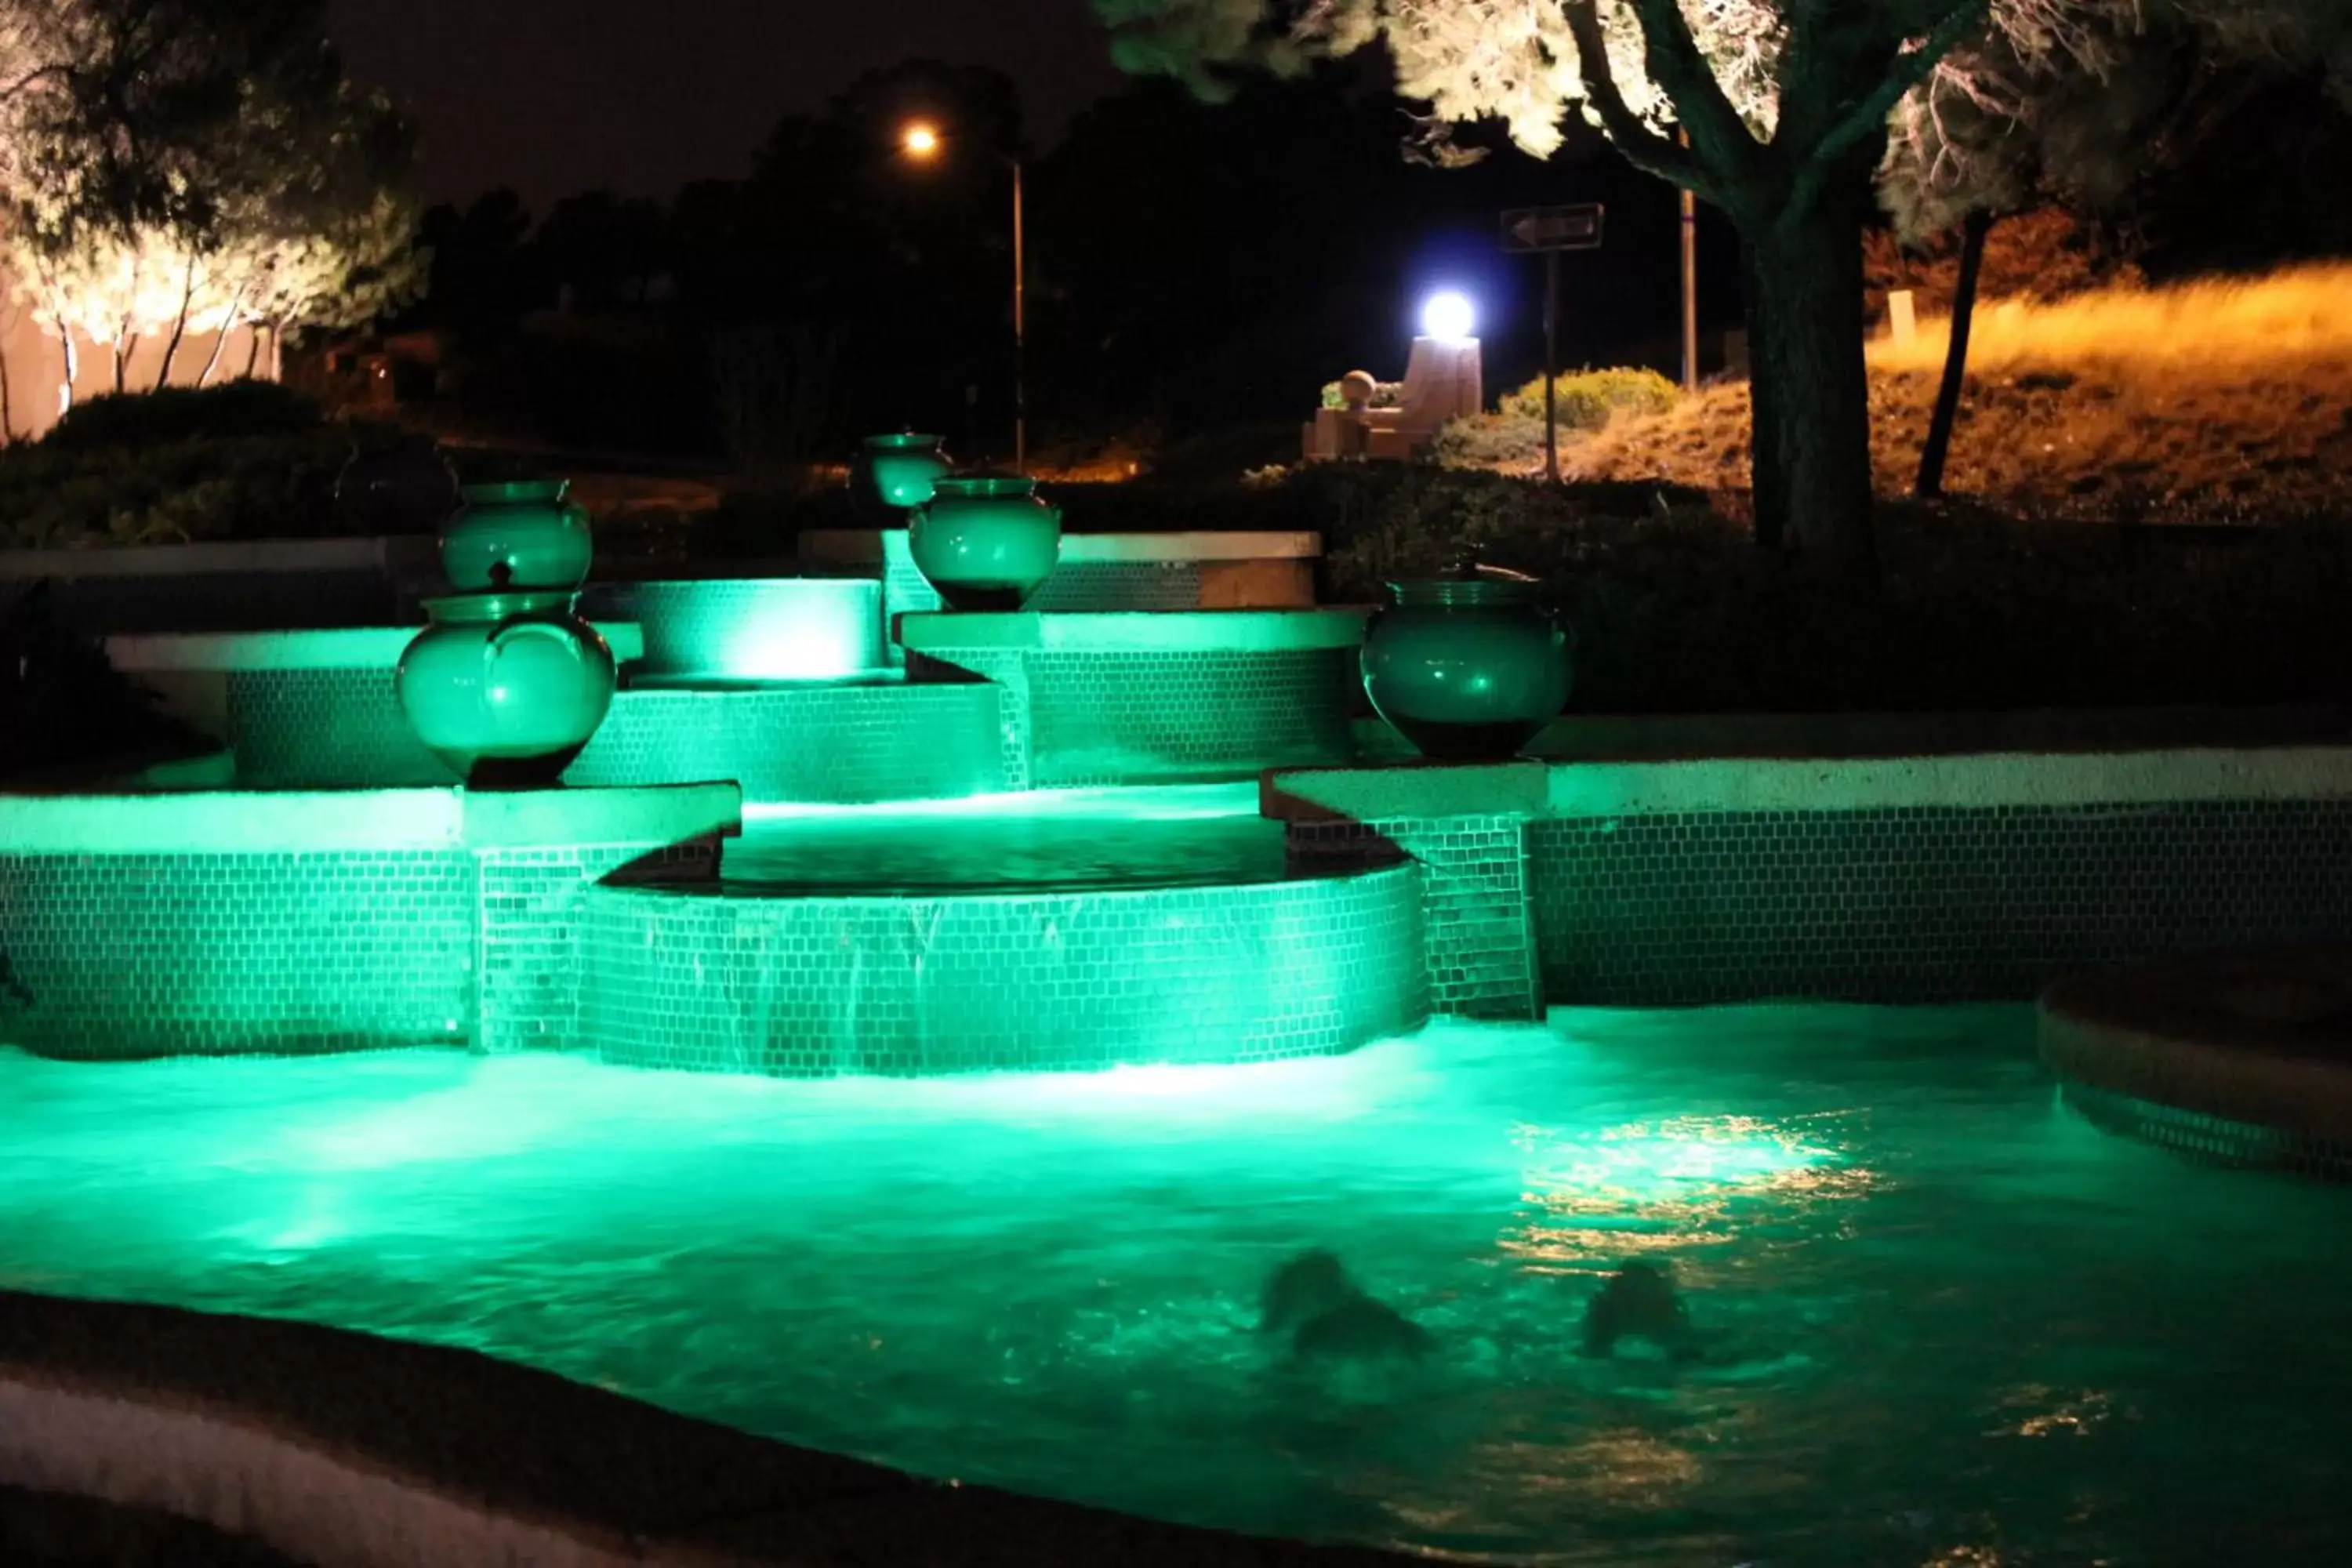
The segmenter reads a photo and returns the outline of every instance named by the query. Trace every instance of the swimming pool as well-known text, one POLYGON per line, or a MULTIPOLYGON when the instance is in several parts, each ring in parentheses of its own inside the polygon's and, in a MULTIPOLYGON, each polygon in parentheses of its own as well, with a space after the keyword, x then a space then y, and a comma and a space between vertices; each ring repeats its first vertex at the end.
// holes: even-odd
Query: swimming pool
POLYGON ((2352 1384, 2345 1193, 2192 1168, 2088 1130, 2055 1106, 2023 1008, 1887 1011, 1811 1006, 1667 1014, 1558 1013, 1549 1027, 1445 1025, 1348 1056, 1255 1066, 943 1080, 782 1082, 625 1071, 563 1058, 431 1055, 89 1066, 0 1054, 0 1286, 293 1316, 484 1350, 751 1429, 917 1469, 1192 1521, 1547 1562, 1642 1563, 2326 1561, 2352 1550, 2339 1392, 2352 1384), (1412 1372, 1315 1378, 1283 1367, 1251 1326, 1265 1271, 1303 1246, 1326 1246, 1440 1338, 1440 1354, 1412 1372), (1699 1372, 1577 1356, 1578 1315, 1603 1269, 1630 1256, 1672 1258, 1700 1324, 1737 1353, 1699 1372))

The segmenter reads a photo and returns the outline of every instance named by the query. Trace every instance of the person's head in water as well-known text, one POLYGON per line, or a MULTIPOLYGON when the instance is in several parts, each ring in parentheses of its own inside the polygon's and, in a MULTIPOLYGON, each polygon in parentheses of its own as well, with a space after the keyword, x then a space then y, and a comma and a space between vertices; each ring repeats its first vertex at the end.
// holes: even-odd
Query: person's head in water
POLYGON ((1360 1363, 1420 1359, 1434 1346, 1433 1336, 1392 1308, 1372 1298, 1352 1280, 1336 1255, 1320 1248, 1299 1253, 1281 1265, 1268 1277, 1262 1297, 1260 1332, 1288 1332, 1292 1355, 1298 1360, 1360 1363))
POLYGON ((1336 1255, 1319 1247, 1297 1254, 1278 1266, 1268 1278, 1262 1291, 1260 1331, 1269 1332, 1289 1330, 1349 1303, 1362 1295, 1336 1255))
POLYGON ((1694 1342, 1686 1307, 1666 1266, 1637 1259, 1621 1265, 1587 1305, 1583 1324, 1583 1349, 1588 1356, 1611 1356, 1621 1341, 1639 1340, 1677 1357, 1689 1353, 1694 1342))

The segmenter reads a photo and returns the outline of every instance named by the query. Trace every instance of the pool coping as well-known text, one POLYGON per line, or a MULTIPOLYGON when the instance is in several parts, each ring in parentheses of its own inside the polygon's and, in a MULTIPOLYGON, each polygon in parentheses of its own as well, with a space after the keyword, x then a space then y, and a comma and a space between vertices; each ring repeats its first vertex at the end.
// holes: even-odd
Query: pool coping
MULTIPOLYGON (((289 670, 393 669, 425 626, 257 632, 127 635, 104 638, 103 648, 113 668, 125 673, 247 673, 289 670)), ((592 625, 606 640, 617 663, 627 663, 643 658, 643 632, 636 622, 593 621, 592 625)))
POLYGON ((740 831, 742 794, 733 783, 490 792, 443 787, 315 791, 205 790, 185 792, 0 795, 0 856, 201 856, 370 851, 505 850, 659 842, 676 844, 740 831))
POLYGON ((1368 608, 1327 606, 1310 609, 1212 609, 1153 612, 908 612, 896 617, 896 639, 908 651, 935 654, 978 650, 1125 653, 1284 652, 1349 649, 1361 644, 1368 608))
POLYGON ((1406 762, 1365 766, 1272 770, 1263 775, 1262 811, 1270 817, 1305 824, 1467 816, 1580 819, 1717 813, 1832 812, 1871 810, 2158 806, 2190 802, 2352 798, 2352 745, 2291 744, 2265 747, 2208 746, 2074 752, 2002 752, 1876 756, 1717 756, 1660 761, 1515 761, 1471 765, 1406 762))
POLYGON ((908 1474, 754 1436, 490 1356, 289 1321, 193 1312, 183 1309, 0 1292, 0 1483, 187 1518, 306 1561, 348 1564, 514 1561, 608 1564, 789 1564, 1116 1563, 1148 1565, 1211 1562, 1281 1568, 1377 1568, 1420 1560, 1368 1549, 1242 1537, 908 1474))
POLYGON ((2094 971, 2063 980, 2045 990, 2037 1005, 2042 1058, 2063 1081, 2329 1149, 2337 1163, 2352 1142, 2352 944, 2336 942, 2259 950, 2208 952, 2094 971))

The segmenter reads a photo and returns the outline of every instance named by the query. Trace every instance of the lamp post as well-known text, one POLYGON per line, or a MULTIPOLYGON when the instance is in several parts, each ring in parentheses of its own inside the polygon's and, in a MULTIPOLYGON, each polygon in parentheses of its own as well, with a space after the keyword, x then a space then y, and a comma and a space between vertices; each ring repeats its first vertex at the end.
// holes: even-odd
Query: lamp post
MULTIPOLYGON (((1025 258, 1024 167, 1018 155, 999 153, 1011 169, 1013 192, 1012 239, 1013 255, 1013 318, 1014 339, 1013 405, 1014 408, 1015 472, 1025 474, 1025 258)), ((900 134, 901 149, 912 159, 927 161, 940 155, 944 142, 939 129, 923 121, 908 123, 900 134)))

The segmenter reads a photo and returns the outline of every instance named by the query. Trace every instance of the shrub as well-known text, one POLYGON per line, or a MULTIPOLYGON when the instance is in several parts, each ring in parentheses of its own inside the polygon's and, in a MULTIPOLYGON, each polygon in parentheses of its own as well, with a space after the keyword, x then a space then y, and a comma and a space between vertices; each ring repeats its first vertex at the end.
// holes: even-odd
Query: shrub
POLYGON ((1446 422, 1432 442, 1431 458, 1441 466, 1462 468, 1524 468, 1531 462, 1539 463, 1543 447, 1543 429, 1541 418, 1508 412, 1473 416, 1446 422))
POLYGON ((318 430, 325 421, 319 403, 280 384, 257 380, 240 380, 205 388, 171 387, 142 393, 104 395, 75 404, 38 445, 51 451, 82 453, 106 448, 142 448, 178 442, 280 436, 318 430))
POLYGON ((335 485, 346 463, 358 452, 381 449, 399 438, 397 432, 377 426, 321 424, 304 431, 110 446, 38 443, 0 450, 0 549, 152 544, 220 540, 321 537, 358 531, 361 521, 335 506, 335 485))
POLYGON ((154 711, 155 696, 113 669, 100 646, 70 629, 58 616, 45 584, 38 584, 0 603, 0 778, 79 763, 193 755, 210 749, 200 736, 154 711))
POLYGON ((2332 702, 2352 680, 2352 644, 2340 636, 2340 604, 2352 591, 2352 560, 2330 529, 2246 530, 2241 543, 2136 542, 2129 531, 1891 505, 1881 513, 1882 588, 1860 594, 1753 544, 1744 525, 1708 508, 1699 494, 1644 485, 1541 484, 1498 474, 1412 465, 1310 465, 1272 496, 1295 527, 1318 529, 1325 539, 1328 601, 1379 603, 1387 582, 1443 569, 1468 543, 1491 563, 1532 573, 1548 582, 1579 636, 1573 712, 1969 711, 2021 708, 2332 702))
MULTIPOLYGON (((1649 369, 1615 367, 1562 374, 1555 380, 1556 423, 1562 429, 1586 431, 1601 429, 1620 411, 1645 414, 1662 413, 1675 406, 1680 389, 1667 378, 1649 369)), ((1544 381, 1540 375, 1501 399, 1501 413, 1537 423, 1539 444, 1544 409, 1544 381)))

